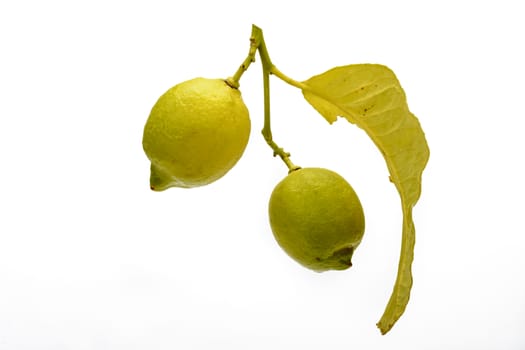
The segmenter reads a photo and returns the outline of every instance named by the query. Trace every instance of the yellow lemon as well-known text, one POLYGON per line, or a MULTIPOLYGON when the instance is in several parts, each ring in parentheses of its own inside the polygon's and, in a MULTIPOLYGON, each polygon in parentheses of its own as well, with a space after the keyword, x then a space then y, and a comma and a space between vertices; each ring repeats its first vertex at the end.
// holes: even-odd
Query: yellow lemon
POLYGON ((305 267, 319 272, 329 270, 343 270, 350 267, 353 253, 361 241, 364 233, 365 221, 363 210, 359 199, 352 187, 343 177, 333 171, 322 168, 304 168, 290 172, 273 190, 269 203, 269 216, 271 228, 278 243, 288 255, 305 267))
POLYGON ((152 109, 144 129, 143 140, 143 148, 151 163, 150 186, 152 190, 161 191, 171 187, 181 187, 188 188, 206 185, 221 178, 235 165, 242 155, 248 142, 251 126, 248 110, 243 101, 239 90, 231 87, 224 80, 218 79, 195 78, 181 83, 171 88, 160 97, 152 109))

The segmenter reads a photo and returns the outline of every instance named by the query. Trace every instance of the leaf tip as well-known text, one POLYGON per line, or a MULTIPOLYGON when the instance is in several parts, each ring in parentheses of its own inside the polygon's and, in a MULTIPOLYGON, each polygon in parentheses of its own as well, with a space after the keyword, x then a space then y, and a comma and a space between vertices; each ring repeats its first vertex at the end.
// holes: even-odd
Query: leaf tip
POLYGON ((378 328, 382 336, 386 334, 391 330, 393 325, 385 325, 380 322, 382 321, 379 321, 376 325, 378 328))

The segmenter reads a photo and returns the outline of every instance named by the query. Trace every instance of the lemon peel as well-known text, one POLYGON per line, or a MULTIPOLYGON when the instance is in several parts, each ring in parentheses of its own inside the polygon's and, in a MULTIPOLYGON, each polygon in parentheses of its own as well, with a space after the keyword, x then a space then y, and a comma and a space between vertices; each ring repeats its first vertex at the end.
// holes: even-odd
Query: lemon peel
POLYGON ((143 148, 151 163, 150 186, 152 190, 161 191, 171 187, 191 188, 209 184, 224 176, 240 159, 248 142, 251 126, 248 110, 242 99, 240 91, 221 79, 195 78, 176 85, 164 93, 154 105, 146 123, 143 136, 143 148))
POLYGON ((269 215, 270 223, 275 239, 284 251, 292 258, 305 267, 318 272, 330 270, 343 270, 352 266, 351 259, 355 250, 361 241, 364 233, 365 221, 363 210, 357 195, 349 183, 338 174, 330 170, 322 168, 301 168, 290 172, 274 189, 269 200, 269 215))

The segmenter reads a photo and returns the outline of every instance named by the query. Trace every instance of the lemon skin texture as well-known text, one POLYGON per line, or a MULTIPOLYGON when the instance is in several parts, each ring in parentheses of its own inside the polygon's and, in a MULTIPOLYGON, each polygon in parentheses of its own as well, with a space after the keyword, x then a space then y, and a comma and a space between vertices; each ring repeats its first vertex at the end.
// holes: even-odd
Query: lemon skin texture
POLYGON ((152 190, 161 191, 171 187, 189 188, 207 185, 224 176, 240 159, 248 143, 251 127, 249 112, 242 99, 240 91, 228 85, 224 80, 218 79, 197 78, 180 83, 167 91, 158 99, 153 107, 146 123, 143 135, 143 148, 151 163, 150 186, 152 190))
POLYGON ((303 168, 290 172, 274 189, 269 200, 269 216, 271 228, 276 240, 283 250, 292 258, 305 267, 318 272, 330 270, 342 270, 350 268, 352 255, 362 239, 365 227, 365 219, 360 200, 351 186, 345 179, 338 174, 330 170, 322 168, 303 168))

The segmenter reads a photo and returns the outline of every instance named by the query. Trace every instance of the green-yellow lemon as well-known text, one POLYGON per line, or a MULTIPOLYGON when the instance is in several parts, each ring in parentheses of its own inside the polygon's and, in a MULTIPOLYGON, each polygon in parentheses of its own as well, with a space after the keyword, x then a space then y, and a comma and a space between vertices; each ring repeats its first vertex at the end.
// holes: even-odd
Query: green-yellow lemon
POLYGON ((365 220, 363 210, 359 198, 349 183, 338 174, 330 170, 322 168, 303 168, 291 172, 274 188, 269 203, 269 217, 272 230, 277 242, 288 255, 302 265, 317 272, 329 270, 342 270, 350 268, 352 255, 362 239, 365 227, 365 220))
POLYGON ((220 79, 195 78, 181 83, 171 88, 160 97, 153 107, 145 126, 143 136, 143 148, 151 163, 150 186, 152 190, 161 191, 171 187, 181 187, 188 188, 202 186, 217 180, 223 176, 235 165, 242 155, 248 142, 251 127, 249 112, 242 99, 240 91, 220 79))

